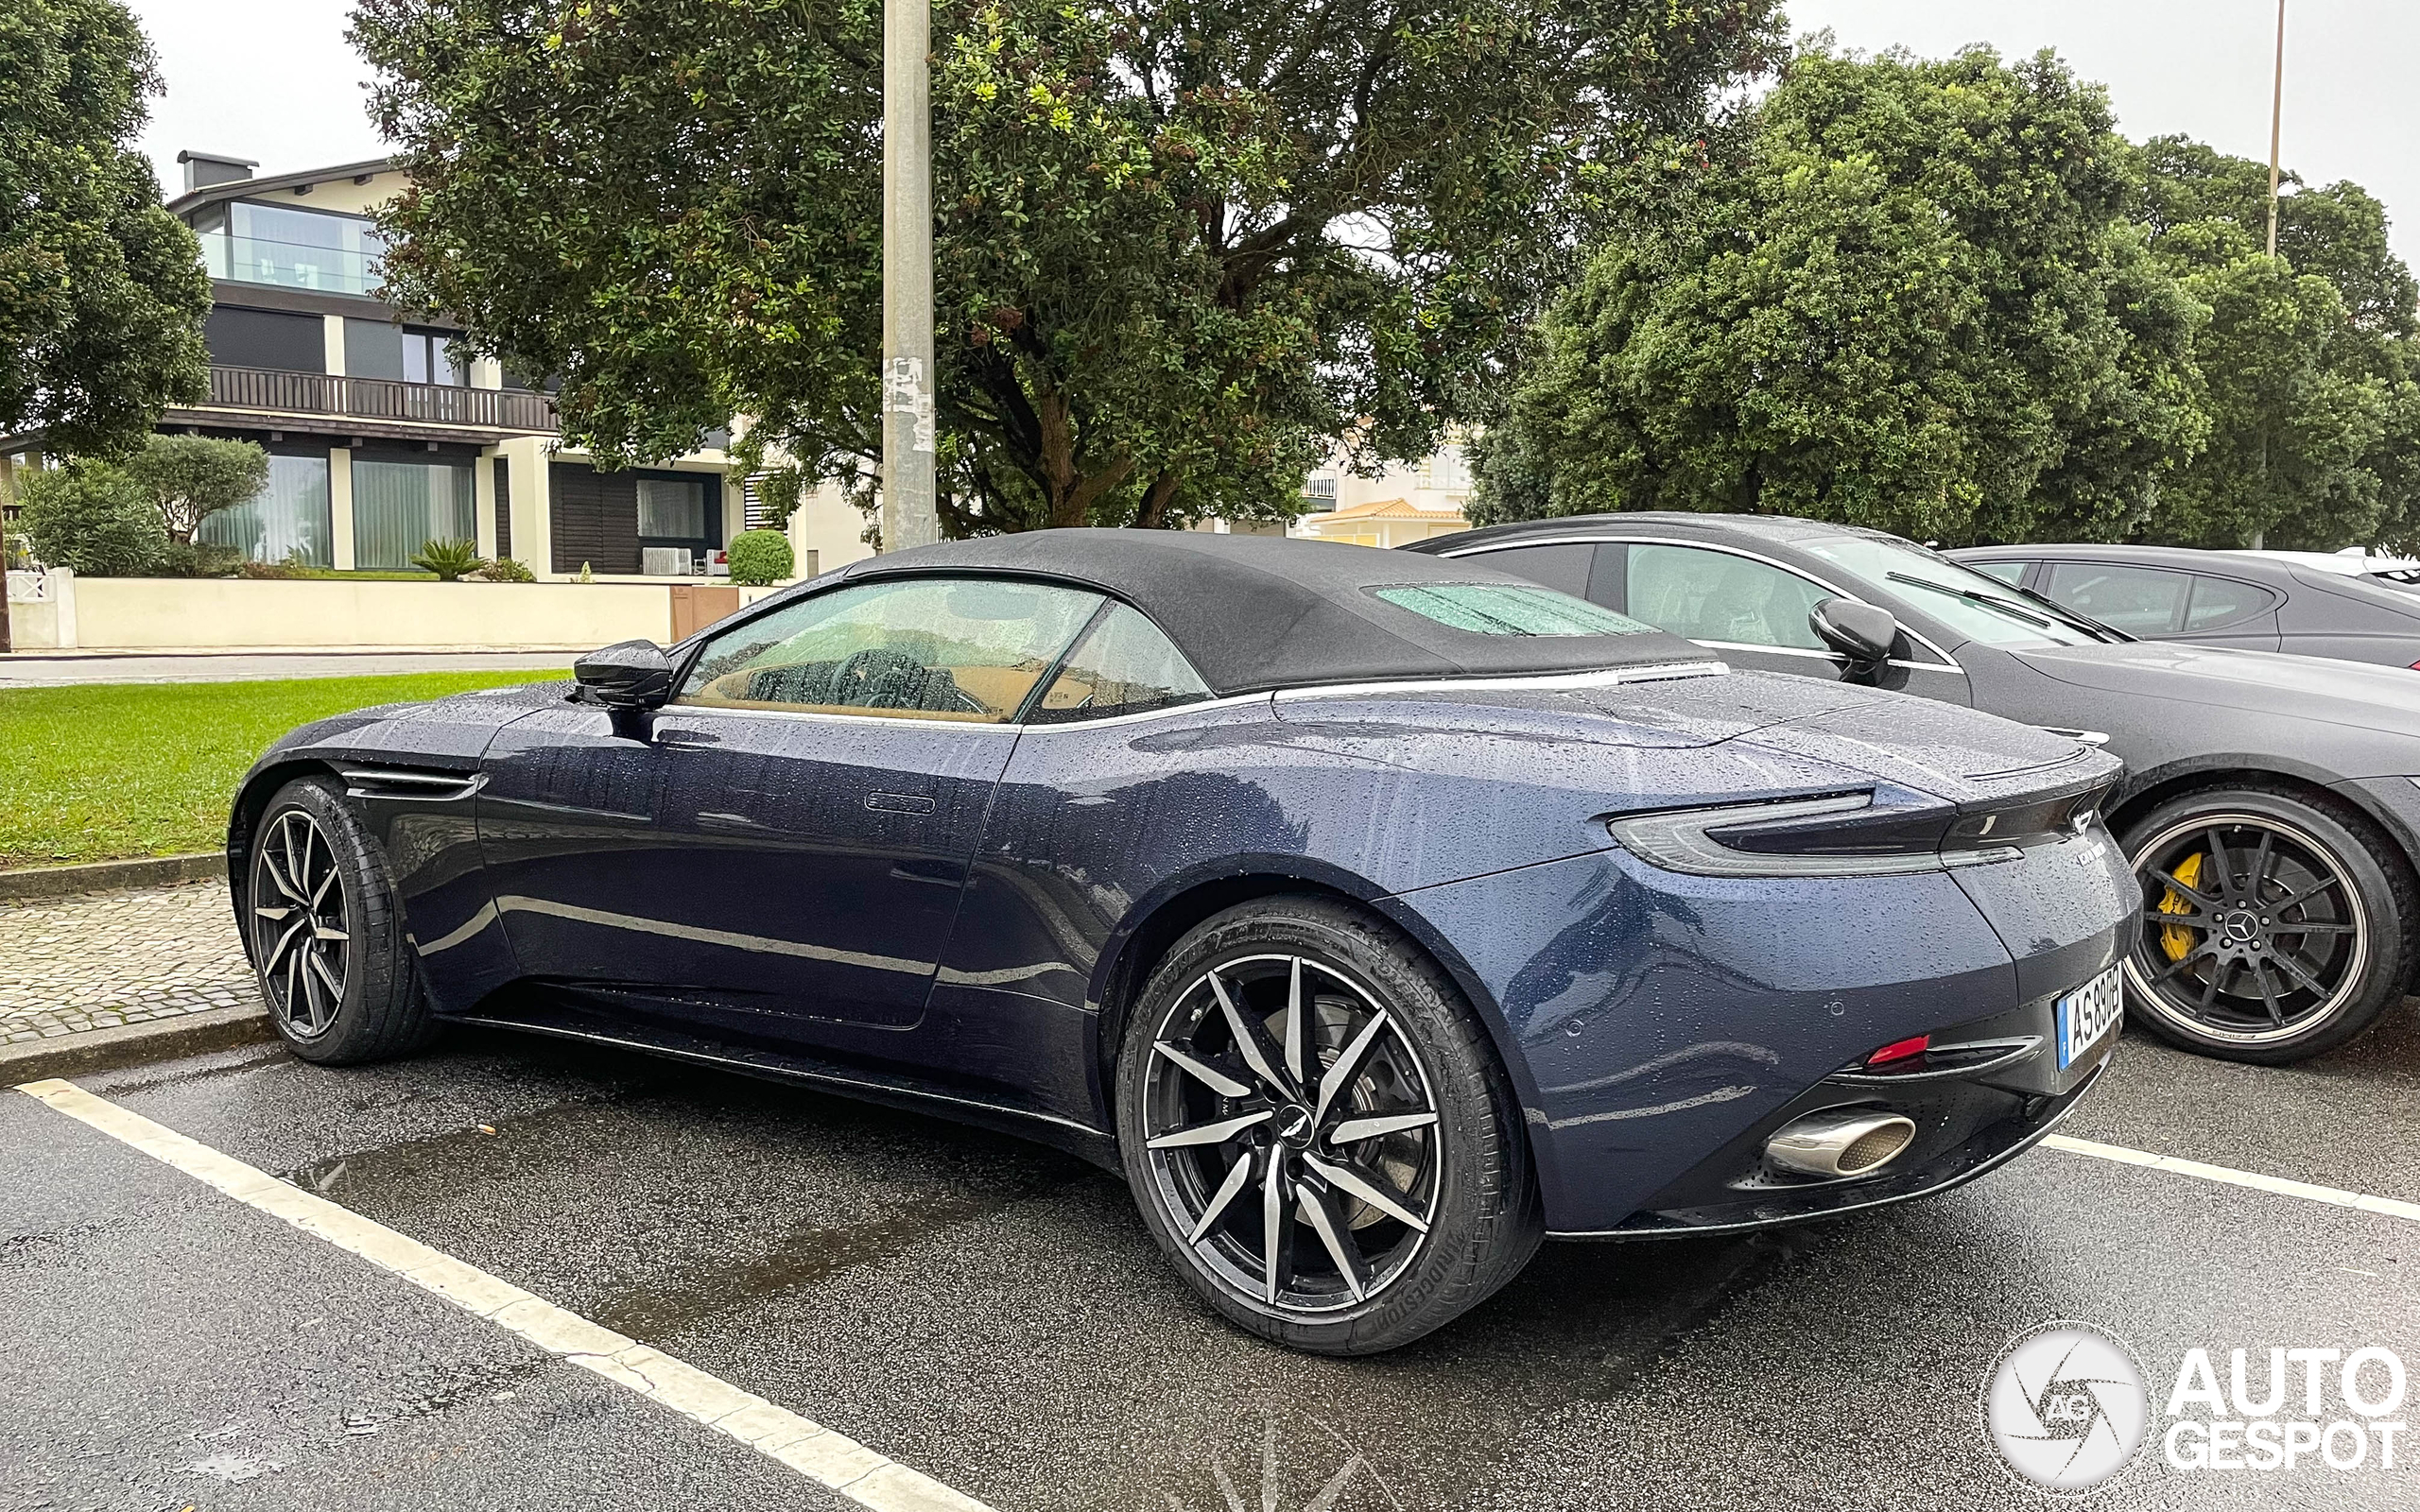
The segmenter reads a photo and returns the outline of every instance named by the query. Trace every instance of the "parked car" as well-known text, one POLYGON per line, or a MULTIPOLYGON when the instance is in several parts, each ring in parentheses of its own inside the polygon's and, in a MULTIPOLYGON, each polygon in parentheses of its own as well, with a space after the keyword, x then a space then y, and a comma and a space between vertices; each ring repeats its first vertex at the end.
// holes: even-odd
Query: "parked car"
POLYGON ((1970 548, 1945 554, 1981 573, 2038 593, 2075 612, 2143 640, 2176 641, 2371 662, 2407 669, 2420 667, 2420 593, 2360 571, 2360 558, 2307 559, 2317 555, 2204 551, 2169 547, 2063 544, 1970 548))
POLYGON ((583 658, 576 680, 343 714, 281 739, 241 785, 228 838, 236 912, 279 1033, 305 1059, 349 1063, 408 1051, 448 1020, 601 1041, 933 1111, 1064 1146, 1125 1175, 1153 1237, 1210 1304, 1250 1331, 1304 1349, 1350 1354, 1402 1345, 1470 1308, 1518 1272, 1544 1234, 1606 1237, 1754 1228, 1917 1197, 1979 1176, 2043 1136, 2106 1063, 2136 890, 2096 810, 2119 764, 2077 740, 1893 694, 1738 671, 1636 621, 1484 568, 1330 543, 1173 532, 1066 530, 890 553, 781 593, 668 649, 633 642, 583 658))
POLYGON ((1445 537, 1409 549, 1514 571, 1709 646, 1729 663, 1898 689, 2040 725, 2099 730, 2128 765, 2107 812, 2140 882, 2147 916, 2126 961, 2129 1012, 2170 1041, 2216 1056, 2265 1063, 2290 1062, 2348 1041, 2406 993, 2420 962, 2420 679, 2397 669, 2173 642, 2138 641, 1897 537, 1793 518, 1633 512, 1499 526, 1445 537))

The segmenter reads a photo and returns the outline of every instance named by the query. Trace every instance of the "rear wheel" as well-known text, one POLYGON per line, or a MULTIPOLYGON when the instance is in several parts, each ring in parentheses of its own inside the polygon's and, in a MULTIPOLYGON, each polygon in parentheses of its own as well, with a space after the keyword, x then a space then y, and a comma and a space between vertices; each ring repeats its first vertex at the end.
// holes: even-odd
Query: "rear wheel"
POLYGON ((436 1029, 386 871, 383 855, 335 786, 316 777, 289 782, 273 797, 251 838, 245 907, 253 964, 273 1023, 293 1053, 319 1063, 342 1064, 385 1058, 419 1048, 436 1029))
POLYGON ((1330 899, 1277 898, 1239 905, 1197 927, 1152 972, 1126 1033, 1117 1077, 1119 1133, 1130 1183, 1155 1238, 1195 1287, 1230 1319, 1273 1341, 1321 1352, 1357 1355, 1402 1346, 1452 1319, 1512 1279, 1534 1252, 1543 1232, 1516 1109, 1490 1045, 1451 985, 1409 942, 1380 921, 1330 899))
POLYGON ((2264 788, 2204 790, 2170 799, 2130 828, 2123 844, 2144 890, 2145 923, 2125 968, 2129 1010, 2138 1022, 2180 1046, 2226 1058, 2273 1065, 2297 1060, 2349 1041, 2400 997, 2413 969, 2409 937, 2415 917, 2414 891, 2401 866, 2356 816, 2336 814, 2295 794, 2264 788))

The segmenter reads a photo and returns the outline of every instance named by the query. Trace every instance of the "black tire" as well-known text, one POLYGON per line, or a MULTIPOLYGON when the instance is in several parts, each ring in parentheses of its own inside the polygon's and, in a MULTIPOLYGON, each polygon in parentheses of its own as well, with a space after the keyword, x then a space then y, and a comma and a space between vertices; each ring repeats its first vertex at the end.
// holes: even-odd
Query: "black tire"
POLYGON ((1150 971, 1124 1033, 1116 1077, 1117 1130, 1130 1186, 1155 1240, 1193 1287, 1230 1320, 1263 1337, 1302 1350, 1342 1355, 1374 1353, 1409 1344, 1474 1307, 1519 1274, 1543 1239, 1542 1216, 1516 1101, 1487 1036, 1450 981, 1411 942, 1385 922, 1332 899, 1287 895, 1237 904, 1194 928, 1150 971), (1238 1119, 1252 1125, 1214 1143, 1168 1143, 1172 1133, 1197 1133, 1238 1119), (1264 1033, 1254 1049, 1277 1069, 1264 1074, 1234 1031, 1236 1024, 1264 1033))
POLYGON ((2420 895, 2403 860, 2363 816, 2349 809, 2281 786, 2250 784, 2194 791, 2167 800, 2129 826, 2121 843, 2144 888, 2144 925, 2125 962, 2127 1016, 2170 1043, 2212 1057, 2257 1064, 2289 1064, 2348 1043, 2402 997, 2413 972, 2420 895))
POLYGON ((251 836, 245 903, 249 949, 272 1023, 296 1056, 321 1064, 356 1064, 407 1054, 426 1044, 437 1031, 381 850, 333 782, 307 777, 289 782, 273 795, 251 836))

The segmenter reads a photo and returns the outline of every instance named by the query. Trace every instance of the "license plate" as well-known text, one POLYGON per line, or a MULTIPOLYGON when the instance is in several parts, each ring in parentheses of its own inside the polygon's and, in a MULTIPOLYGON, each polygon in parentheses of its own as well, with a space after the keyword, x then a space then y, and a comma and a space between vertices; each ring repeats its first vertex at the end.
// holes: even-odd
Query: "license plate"
POLYGON ((2081 988, 2057 999, 2054 1008, 2059 1069, 2063 1071, 2085 1055, 2118 1024, 2122 1017, 2121 970, 2115 965, 2081 988))

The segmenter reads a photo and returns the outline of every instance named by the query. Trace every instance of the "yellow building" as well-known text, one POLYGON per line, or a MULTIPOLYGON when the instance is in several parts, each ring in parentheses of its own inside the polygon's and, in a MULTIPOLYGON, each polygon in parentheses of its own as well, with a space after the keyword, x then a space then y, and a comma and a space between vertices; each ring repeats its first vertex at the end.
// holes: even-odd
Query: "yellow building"
POLYGON ((1296 537, 1387 548, 1400 546, 1470 528, 1459 507, 1448 503, 1427 507, 1410 499, 1393 498, 1367 502, 1302 517, 1295 524, 1296 537))
MULTIPOLYGON (((402 569, 429 539, 472 539, 481 556, 518 558, 541 578, 674 579, 717 576, 731 536, 753 524, 753 495, 728 453, 729 433, 708 436, 702 448, 659 465, 612 471, 561 440, 551 384, 510 372, 458 347, 458 327, 409 317, 379 299, 385 246, 372 217, 408 180, 393 159, 259 177, 249 160, 186 151, 184 189, 166 207, 196 231, 213 284, 207 398, 165 412, 160 431, 253 440, 269 454, 269 479, 259 498, 207 519, 199 537, 267 562, 293 558, 337 571, 402 569)), ((829 489, 802 503, 790 524, 801 576, 863 556, 862 520, 829 489)), ((0 437, 0 479, 44 453, 42 434, 0 437)))

